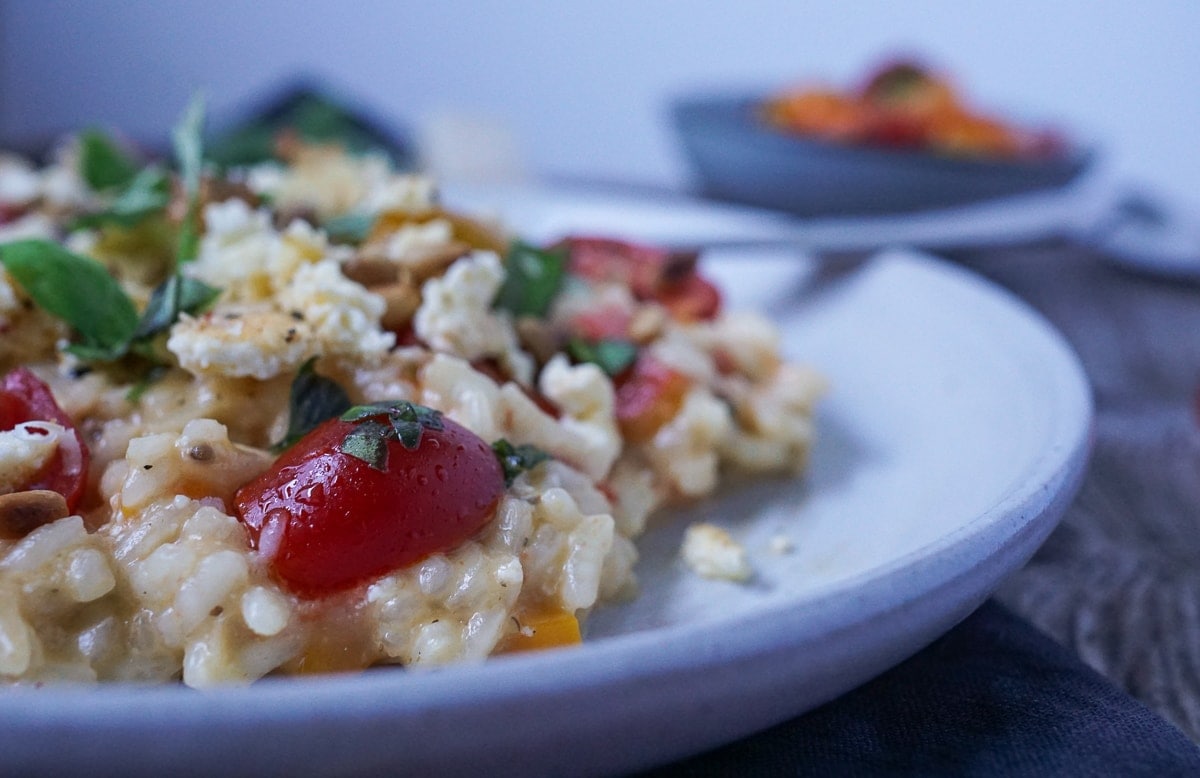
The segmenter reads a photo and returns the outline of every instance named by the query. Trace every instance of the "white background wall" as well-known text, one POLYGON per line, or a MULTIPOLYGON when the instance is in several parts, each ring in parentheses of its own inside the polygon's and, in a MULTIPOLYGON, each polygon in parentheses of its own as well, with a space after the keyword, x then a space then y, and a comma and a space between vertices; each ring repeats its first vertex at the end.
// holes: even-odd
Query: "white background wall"
POLYGON ((915 51, 952 72, 977 103, 1062 119, 1080 132, 1103 141, 1116 171, 1200 205, 1200 44, 1200 3, 1187 0, 1132 2, 1072 0, 803 2, 792 0, 728 2, 469 0, 322 2, 259 0, 65 2, 58 0, 0 0, 0 139, 28 138, 95 122, 124 126, 133 136, 154 137, 173 122, 195 88, 206 89, 214 121, 229 117, 296 73, 312 74, 342 89, 378 114, 412 128, 426 126, 432 116, 445 113, 486 118, 510 130, 522 160, 536 173, 681 184, 686 174, 664 115, 670 95, 695 87, 777 86, 815 75, 845 85, 888 52, 915 51))

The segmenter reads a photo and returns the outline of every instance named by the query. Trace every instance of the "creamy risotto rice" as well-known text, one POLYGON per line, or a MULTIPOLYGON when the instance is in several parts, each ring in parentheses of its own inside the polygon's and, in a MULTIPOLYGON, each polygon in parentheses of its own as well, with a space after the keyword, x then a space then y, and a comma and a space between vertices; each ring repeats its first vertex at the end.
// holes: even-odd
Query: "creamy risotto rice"
MULTIPOLYGON (((441 208, 430 180, 393 172, 384 160, 291 142, 269 166, 200 173, 196 117, 177 132, 177 169, 142 164, 100 133, 83 133, 46 168, 0 155, 0 683, 175 679, 193 687, 249 682, 268 674, 337 671, 384 664, 422 667, 578 642, 589 609, 634 594, 635 539, 658 507, 711 494, 726 471, 799 471, 812 441, 811 410, 823 384, 813 371, 780 361, 775 329, 755 313, 728 312, 692 257, 593 237, 571 237, 553 246, 526 246, 497 227, 441 208)), ((745 559, 706 526, 688 544, 689 565, 737 581, 752 574, 745 559)))

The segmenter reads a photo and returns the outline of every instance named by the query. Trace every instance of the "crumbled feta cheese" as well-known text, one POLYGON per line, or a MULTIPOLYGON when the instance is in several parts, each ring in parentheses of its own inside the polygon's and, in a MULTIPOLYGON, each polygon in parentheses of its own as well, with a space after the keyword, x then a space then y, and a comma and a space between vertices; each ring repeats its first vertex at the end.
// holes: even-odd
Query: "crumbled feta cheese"
POLYGON ((194 374, 215 374, 236 377, 252 377, 264 380, 296 368, 312 354, 313 333, 308 323, 277 310, 223 306, 198 318, 183 314, 172 328, 166 345, 184 369, 194 374))
POLYGON ((301 312, 316 341, 316 350, 324 355, 369 362, 378 361, 395 343, 395 334, 381 330, 380 321, 386 307, 384 300, 343 275, 338 264, 332 260, 325 260, 300 267, 287 286, 280 290, 277 297, 279 306, 284 310, 301 312))
POLYGON ((470 361, 486 357, 495 357, 519 382, 526 383, 531 379, 533 370, 532 359, 520 349, 511 320, 506 314, 493 312, 491 305, 503 281, 504 272, 498 257, 491 251, 477 251, 456 261, 443 276, 429 279, 422 287, 422 302, 414 317, 414 329, 418 336, 436 350, 446 352, 470 361))
POLYGON ((236 301, 254 301, 270 299, 274 293, 289 283, 300 268, 328 259, 341 262, 351 251, 348 247, 331 247, 323 233, 301 220, 293 221, 281 234, 272 226, 269 212, 264 209, 254 210, 241 199, 232 199, 222 203, 213 203, 206 207, 204 214, 207 229, 196 260, 188 265, 188 273, 225 291, 225 299, 236 301))
POLYGON ((791 539, 785 535, 779 534, 771 537, 768 542, 768 549, 772 554, 781 556, 792 553, 795 549, 795 544, 791 539))
POLYGON ((753 570, 748 560, 745 549, 720 527, 707 523, 696 523, 689 526, 686 531, 681 551, 684 562, 697 574, 707 578, 743 582, 749 580, 753 575, 753 570))

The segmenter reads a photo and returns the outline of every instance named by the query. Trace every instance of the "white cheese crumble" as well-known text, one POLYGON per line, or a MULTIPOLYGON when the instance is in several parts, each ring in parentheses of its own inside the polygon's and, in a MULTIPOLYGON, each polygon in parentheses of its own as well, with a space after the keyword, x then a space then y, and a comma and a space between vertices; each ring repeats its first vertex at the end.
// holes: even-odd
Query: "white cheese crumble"
POLYGON ((211 374, 235 377, 252 377, 263 380, 297 368, 310 354, 310 344, 313 336, 308 324, 280 311, 227 306, 195 318, 184 313, 172 328, 166 346, 175 355, 181 367, 196 375, 211 374))
POLYGON ((507 315, 493 312, 491 305, 503 281, 504 272, 499 259, 493 251, 476 251, 451 265, 443 276, 432 278, 422 286, 422 302, 413 319, 416 334, 435 350, 449 353, 469 361, 494 356, 519 382, 527 384, 532 379, 533 367, 531 358, 520 349, 512 323, 507 315))
POLYGON ((681 552, 684 562, 696 573, 706 578, 743 582, 748 581, 753 575, 753 571, 744 548, 723 529, 713 524, 700 522, 690 525, 686 530, 681 552))
POLYGON ((323 354, 370 362, 376 361, 395 344, 395 334, 380 330, 380 320, 387 306, 384 300, 343 275, 337 263, 330 259, 298 268, 290 284, 278 293, 278 304, 285 310, 297 310, 302 312, 323 354))

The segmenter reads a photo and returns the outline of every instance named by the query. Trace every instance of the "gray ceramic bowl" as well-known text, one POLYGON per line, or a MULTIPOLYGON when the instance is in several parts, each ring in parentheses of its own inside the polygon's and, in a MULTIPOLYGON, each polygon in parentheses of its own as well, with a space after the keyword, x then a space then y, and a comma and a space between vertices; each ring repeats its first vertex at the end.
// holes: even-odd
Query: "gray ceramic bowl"
POLYGON ((1059 157, 1033 161, 986 160, 943 157, 921 151, 849 146, 795 137, 766 126, 755 113, 762 97, 697 96, 678 99, 672 106, 672 118, 696 177, 697 190, 705 196, 780 210, 803 216, 875 215, 951 207, 1063 187, 1077 179, 1091 164, 1094 154, 1089 150, 1071 150, 1059 157))

